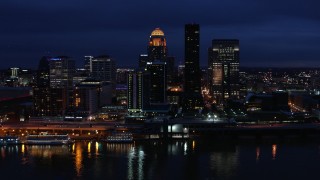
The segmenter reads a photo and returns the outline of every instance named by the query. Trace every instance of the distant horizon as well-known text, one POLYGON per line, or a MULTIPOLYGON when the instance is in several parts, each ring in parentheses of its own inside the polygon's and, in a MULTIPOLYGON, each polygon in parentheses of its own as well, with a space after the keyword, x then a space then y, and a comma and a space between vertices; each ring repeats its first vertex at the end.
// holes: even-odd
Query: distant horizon
MULTIPOLYGON (((319 67, 309 66, 291 66, 293 67, 285 66, 251 66, 241 66, 241 63, 239 67, 241 71, 241 69, 255 68, 262 69, 320 69, 320 65, 319 67)), ((13 67, 1 68, 0 67, 0 71, 5 71, 10 69, 11 68, 18 68, 30 70, 37 70, 38 67, 31 68, 29 67, 11 66, 13 67)), ((128 66, 120 65, 122 66, 116 65, 116 68, 135 68, 133 69, 140 68, 137 66, 128 66)), ((85 67, 82 67, 76 66, 76 69, 82 69, 85 67)), ((201 64, 200 68, 206 68, 209 66, 202 66, 201 64)), ((174 66, 178 68, 178 65, 174 66)))

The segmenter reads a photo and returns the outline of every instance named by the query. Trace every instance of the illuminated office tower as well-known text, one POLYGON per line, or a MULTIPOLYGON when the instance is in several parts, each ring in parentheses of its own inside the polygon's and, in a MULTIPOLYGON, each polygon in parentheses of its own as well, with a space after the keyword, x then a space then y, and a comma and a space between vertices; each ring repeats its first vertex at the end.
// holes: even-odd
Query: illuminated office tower
POLYGON ((12 67, 14 68, 10 68, 11 72, 11 76, 9 77, 14 78, 18 78, 19 76, 20 68, 16 67, 12 67))
POLYGON ((127 101, 127 105, 129 114, 132 113, 141 113, 145 108, 149 106, 149 83, 150 79, 149 78, 149 74, 142 70, 140 71, 134 72, 130 72, 128 75, 128 80, 127 84, 128 88, 127 101))
POLYGON ((157 29, 153 30, 150 36, 148 48, 148 53, 149 61, 159 60, 163 61, 166 59, 167 55, 167 51, 166 40, 164 34, 164 32, 159 28, 155 28, 157 29))
POLYGON ((73 78, 75 71, 75 61, 70 58, 71 57, 63 56, 59 56, 61 57, 51 58, 49 59, 50 75, 50 85, 51 113, 52 115, 63 116, 68 108, 72 108, 73 106, 73 78))
POLYGON ((203 102, 201 92, 201 77, 199 61, 200 57, 199 51, 200 35, 200 29, 199 24, 185 24, 185 57, 184 80, 184 93, 183 108, 185 112, 189 112, 203 108, 203 102))
POLYGON ((218 105, 224 105, 228 99, 239 99, 239 87, 240 89, 239 82, 239 40, 233 39, 217 39, 212 41, 212 47, 208 51, 208 64, 209 74, 208 72, 209 80, 210 92, 212 96, 214 103, 218 105))

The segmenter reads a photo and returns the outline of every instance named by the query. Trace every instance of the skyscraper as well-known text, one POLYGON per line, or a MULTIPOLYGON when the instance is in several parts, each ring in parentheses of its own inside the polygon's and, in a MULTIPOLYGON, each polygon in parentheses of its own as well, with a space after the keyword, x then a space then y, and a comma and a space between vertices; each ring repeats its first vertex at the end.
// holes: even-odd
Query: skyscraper
POLYGON ((150 75, 150 90, 149 88, 150 94, 150 104, 162 104, 166 103, 166 92, 167 88, 166 63, 164 62, 159 61, 155 61, 153 62, 147 62, 146 69, 147 73, 148 71, 150 75))
POLYGON ((108 56, 99 56, 92 58, 90 64, 90 71, 91 77, 97 80, 105 82, 114 83, 115 83, 116 77, 116 67, 114 59, 113 59, 108 56))
POLYGON ((166 61, 167 77, 167 82, 168 84, 172 83, 177 76, 178 75, 174 73, 177 73, 175 69, 175 57, 173 56, 168 56, 167 55, 166 59, 165 63, 166 61))
POLYGON ((66 110, 73 107, 73 78, 75 71, 75 61, 70 58, 71 57, 63 56, 59 56, 61 57, 51 58, 49 59, 50 73, 50 85, 51 113, 53 116, 57 115, 61 116, 65 114, 66 110))
POLYGON ((139 68, 143 69, 144 68, 146 67, 146 63, 150 61, 149 58, 148 54, 140 54, 139 57, 139 68))
POLYGON ((11 69, 10 67, 11 75, 10 77, 13 78, 17 78, 19 75, 20 68, 16 67, 12 67, 11 69))
POLYGON ((150 36, 148 48, 148 56, 150 61, 158 60, 165 61, 165 60, 167 56, 167 51, 166 40, 164 34, 164 32, 159 28, 155 28, 157 29, 153 30, 150 36))
POLYGON ((51 114, 50 108, 51 104, 50 97, 50 79, 49 74, 50 70, 49 63, 49 57, 42 57, 39 63, 39 65, 37 71, 35 84, 33 88, 33 115, 41 117, 42 116, 50 116, 51 114))
POLYGON ((218 105, 224 105, 228 99, 239 99, 239 40, 233 39, 217 39, 212 41, 212 46, 213 47, 209 48, 208 55, 209 82, 210 90, 214 103, 218 105))
POLYGON ((128 94, 127 96, 128 100, 127 105, 129 113, 141 113, 145 108, 149 106, 149 83, 150 79, 149 78, 149 74, 143 71, 139 71, 135 72, 130 72, 128 75, 128 94))
POLYGON ((98 109, 102 107, 103 106, 111 104, 111 84, 102 82, 96 80, 90 79, 86 79, 75 86, 74 90, 75 102, 74 101, 76 111, 78 112, 82 112, 79 114, 85 115, 89 115, 98 111, 98 109))
POLYGON ((86 74, 89 74, 90 72, 90 65, 91 61, 93 58, 93 56, 84 56, 84 67, 86 74))
POLYGON ((75 62, 72 58, 65 56, 60 56, 58 57, 49 59, 50 71, 50 87, 52 88, 69 87, 73 87, 73 78, 75 71, 75 62))
POLYGON ((199 49, 200 39, 200 29, 198 24, 189 24, 185 25, 185 70, 184 68, 185 82, 184 91, 188 94, 193 94, 193 93, 197 94, 201 93, 201 77, 199 61, 200 57, 199 49))
POLYGON ((199 50, 200 36, 200 29, 199 24, 186 24, 185 27, 185 64, 184 75, 185 79, 184 86, 184 97, 183 104, 184 108, 183 108, 185 112, 189 112, 194 110, 201 109, 203 106, 201 92, 201 76, 199 60, 200 58, 199 50))

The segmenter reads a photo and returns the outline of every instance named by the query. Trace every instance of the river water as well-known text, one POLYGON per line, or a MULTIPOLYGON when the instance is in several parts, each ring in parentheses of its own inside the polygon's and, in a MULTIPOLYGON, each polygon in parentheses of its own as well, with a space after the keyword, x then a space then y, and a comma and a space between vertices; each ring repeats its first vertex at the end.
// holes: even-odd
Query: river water
POLYGON ((266 179, 270 180, 277 179, 320 179, 320 145, 319 141, 308 141, 304 139, 282 142, 276 141, 252 142, 237 142, 202 140, 195 140, 168 142, 151 141, 145 142, 136 142, 132 144, 109 144, 100 142, 88 141, 79 141, 67 146, 29 146, 25 145, 11 146, 0 146, 0 171, 1 177, 10 177, 7 179, 69 179, 151 179, 153 180, 162 179, 266 179))

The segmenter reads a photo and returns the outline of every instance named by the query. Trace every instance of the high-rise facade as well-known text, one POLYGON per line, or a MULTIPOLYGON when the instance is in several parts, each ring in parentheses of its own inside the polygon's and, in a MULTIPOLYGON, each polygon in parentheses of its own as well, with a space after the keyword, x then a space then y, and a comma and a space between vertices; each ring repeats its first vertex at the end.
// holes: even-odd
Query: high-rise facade
POLYGON ((91 77, 97 80, 105 82, 114 83, 115 83, 116 77, 116 65, 114 59, 113 59, 108 56, 97 56, 92 59, 90 63, 90 71, 91 77))
POLYGON ((134 72, 130 72, 128 75, 128 82, 127 84, 128 88, 127 101, 127 105, 129 113, 138 113, 142 112, 145 108, 149 106, 149 84, 150 80, 149 78, 149 74, 141 70, 141 71, 134 72))
POLYGON ((11 74, 10 78, 18 78, 19 77, 20 69, 21 68, 16 67, 12 67, 11 69, 10 67, 11 74))
POLYGON ((72 58, 65 56, 60 56, 58 57, 49 59, 50 71, 50 87, 53 88, 68 87, 73 87, 73 77, 75 73, 75 62, 72 58))
POLYGON ((166 67, 166 63, 164 62, 159 61, 156 61, 152 62, 148 62, 146 66, 146 70, 150 75, 150 90, 149 88, 150 94, 150 104, 165 104, 166 102, 167 81, 166 71, 167 73, 166 67))
POLYGON ((49 75, 50 71, 49 62, 49 57, 42 57, 39 63, 37 71, 35 80, 35 84, 33 88, 33 115, 38 117, 45 116, 49 116, 51 115, 51 111, 50 90, 50 79, 49 75))
POLYGON ((166 62, 167 78, 167 83, 169 84, 174 83, 172 82, 176 79, 177 75, 175 71, 176 71, 175 68, 175 57, 173 56, 167 56, 166 59, 165 63, 166 62))
POLYGON ((98 109, 102 107, 103 106, 111 104, 111 84, 107 83, 104 83, 96 80, 90 79, 86 79, 75 86, 74 91, 74 97, 75 97, 74 101, 75 109, 83 115, 89 115, 98 111, 98 109))
POLYGON ((132 68, 117 68, 116 71, 116 83, 119 84, 127 84, 127 81, 128 75, 130 72, 134 72, 134 69, 132 68))
POLYGON ((188 94, 197 93, 201 93, 201 79, 200 66, 199 62, 200 58, 199 48, 200 44, 200 28, 198 24, 188 24, 186 25, 185 26, 185 67, 184 71, 185 80, 184 91, 188 94))
POLYGON ((174 73, 175 57, 173 56, 168 56, 168 52, 167 43, 164 32, 159 28, 155 28, 151 33, 148 44, 148 54, 140 54, 139 59, 139 68, 143 69, 144 68, 146 67, 148 62, 152 62, 157 61, 164 62, 166 65, 166 81, 167 83, 171 83, 173 81, 174 77, 174 73))
POLYGON ((151 61, 149 59, 149 58, 148 54, 140 54, 139 57, 139 68, 141 68, 142 69, 146 67, 147 62, 151 61))
POLYGON ((159 60, 163 61, 166 59, 167 55, 167 48, 166 41, 164 33, 160 28, 155 28, 157 29, 153 30, 150 36, 148 48, 148 56, 150 61, 159 60))
POLYGON ((95 57, 91 56, 84 56, 84 68, 87 75, 90 73, 90 64, 91 60, 95 57))
POLYGON ((49 59, 50 75, 50 88, 51 110, 51 115, 56 116, 63 116, 68 108, 72 108, 73 106, 73 79, 75 71, 75 61, 69 57, 65 56, 59 56, 61 57, 51 58, 49 59))
POLYGON ((208 72, 210 91, 214 103, 218 105, 224 105, 228 99, 238 99, 239 97, 239 40, 233 39, 217 39, 212 41, 212 47, 208 51, 208 68, 209 72, 208 72))
POLYGON ((185 54, 184 83, 184 93, 183 108, 185 112, 189 112, 194 110, 201 109, 203 106, 201 92, 201 81, 200 62, 200 55, 199 51, 200 45, 200 28, 199 24, 185 24, 185 54))

